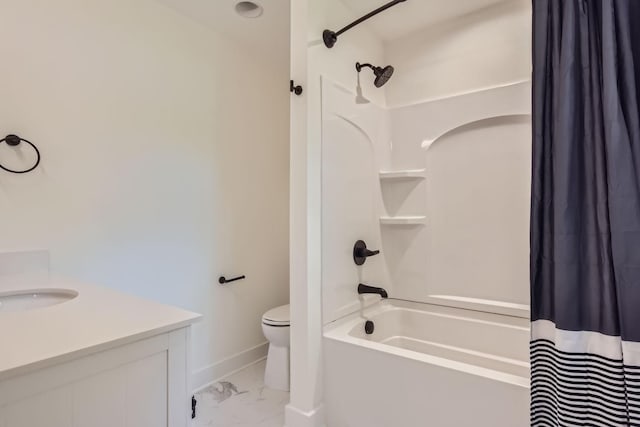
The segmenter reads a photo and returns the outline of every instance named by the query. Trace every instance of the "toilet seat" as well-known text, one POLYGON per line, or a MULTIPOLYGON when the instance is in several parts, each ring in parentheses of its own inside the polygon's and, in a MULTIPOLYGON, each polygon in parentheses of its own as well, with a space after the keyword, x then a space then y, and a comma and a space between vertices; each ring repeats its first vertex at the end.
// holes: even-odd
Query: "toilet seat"
POLYGON ((262 318, 262 323, 266 325, 272 326, 283 327, 290 326, 290 304, 277 307, 270 310, 265 313, 262 318))

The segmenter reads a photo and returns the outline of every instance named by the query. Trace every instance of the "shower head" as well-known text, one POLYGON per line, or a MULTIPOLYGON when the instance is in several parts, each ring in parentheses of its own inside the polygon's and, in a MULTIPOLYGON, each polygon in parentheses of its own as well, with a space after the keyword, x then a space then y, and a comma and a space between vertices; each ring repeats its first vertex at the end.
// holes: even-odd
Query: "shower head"
POLYGON ((380 87, 384 85, 392 76, 394 72, 394 67, 390 65, 383 68, 378 67, 374 68, 374 72, 377 78, 374 80, 374 84, 376 87, 380 87))
POLYGON ((390 65, 383 67, 379 67, 366 63, 364 64, 356 63, 356 69, 359 73, 362 68, 367 67, 372 69, 374 73, 375 77, 374 84, 377 88, 381 87, 388 82, 388 81, 392 76, 394 72, 394 67, 390 65))

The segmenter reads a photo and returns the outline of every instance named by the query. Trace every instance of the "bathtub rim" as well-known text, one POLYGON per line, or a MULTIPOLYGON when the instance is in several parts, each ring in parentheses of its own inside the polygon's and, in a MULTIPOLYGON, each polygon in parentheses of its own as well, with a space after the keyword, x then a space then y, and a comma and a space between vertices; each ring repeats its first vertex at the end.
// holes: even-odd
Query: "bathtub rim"
POLYGON ((504 316, 517 317, 530 320, 530 306, 522 304, 501 301, 441 294, 443 295, 429 295, 423 302, 430 305, 438 305, 468 310, 485 312, 504 316))
POLYGON ((323 330, 323 338, 351 345, 359 346, 369 350, 383 352, 393 356, 405 358, 446 368, 528 389, 530 389, 530 379, 515 375, 467 363, 447 359, 374 341, 367 340, 350 335, 351 330, 368 318, 390 311, 401 310, 425 311, 458 317, 463 317, 466 312, 472 312, 471 316, 467 313, 467 318, 472 317, 482 322, 505 324, 501 322, 496 322, 496 317, 504 318, 507 326, 529 330, 529 321, 518 316, 512 316, 434 304, 415 302, 390 298, 364 308, 356 312, 336 320, 326 325, 323 330))

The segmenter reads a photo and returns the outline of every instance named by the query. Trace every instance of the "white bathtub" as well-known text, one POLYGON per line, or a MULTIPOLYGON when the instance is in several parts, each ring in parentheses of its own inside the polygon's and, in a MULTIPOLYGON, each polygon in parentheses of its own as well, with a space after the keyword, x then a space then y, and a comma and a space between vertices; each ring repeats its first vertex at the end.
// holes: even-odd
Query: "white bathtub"
POLYGON ((529 321, 525 318, 426 304, 388 300, 328 325, 324 334, 324 362, 330 375, 325 379, 325 397, 328 427, 525 427, 529 425, 529 321), (364 330, 365 319, 375 323, 375 332, 368 336, 364 330))

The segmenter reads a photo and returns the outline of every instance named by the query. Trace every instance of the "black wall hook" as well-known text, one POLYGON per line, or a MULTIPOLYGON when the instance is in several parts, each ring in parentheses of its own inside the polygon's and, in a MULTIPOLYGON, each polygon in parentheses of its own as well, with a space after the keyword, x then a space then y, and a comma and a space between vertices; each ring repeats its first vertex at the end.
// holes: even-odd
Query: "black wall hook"
POLYGON ((290 80, 290 92, 294 93, 299 96, 303 93, 303 89, 302 86, 298 85, 295 85, 295 82, 292 80, 290 80))
POLYGON ((18 171, 7 168, 0 164, 0 169, 4 170, 11 173, 18 174, 22 174, 30 172, 37 168, 40 163, 41 159, 41 155, 37 147, 31 142, 27 140, 16 135, 11 134, 0 140, 0 144, 4 142, 9 146, 13 147, 17 147, 23 142, 31 146, 35 152, 37 157, 35 164, 31 167, 27 169, 18 171))

